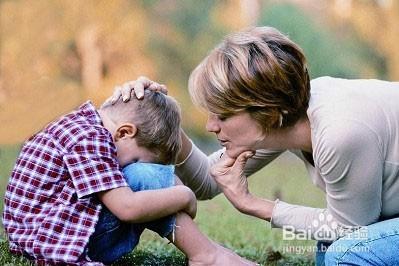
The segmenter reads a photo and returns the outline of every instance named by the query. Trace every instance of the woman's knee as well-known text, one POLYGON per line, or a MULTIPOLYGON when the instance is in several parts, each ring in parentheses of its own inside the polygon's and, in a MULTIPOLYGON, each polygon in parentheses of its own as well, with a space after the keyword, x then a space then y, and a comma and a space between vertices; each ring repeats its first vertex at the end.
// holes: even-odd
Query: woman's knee
POLYGON ((329 246, 325 254, 325 266, 336 265, 362 265, 366 258, 363 256, 367 256, 368 251, 366 249, 369 247, 363 243, 366 240, 342 238, 337 240, 329 246))
POLYGON ((337 265, 337 263, 340 257, 340 255, 337 251, 336 253, 337 247, 341 246, 340 245, 339 240, 337 240, 329 246, 329 247, 326 251, 324 257, 325 265, 337 265))
POLYGON ((399 232, 391 234, 384 234, 366 239, 351 239, 345 237, 334 242, 327 250, 325 257, 325 265, 329 266, 330 265, 399 265, 399 257, 394 255, 399 251, 399 232))
POLYGON ((397 218, 376 223, 360 229, 334 242, 327 250, 325 257, 325 265, 399 265, 399 257, 392 254, 398 254, 399 248, 399 219, 397 218))

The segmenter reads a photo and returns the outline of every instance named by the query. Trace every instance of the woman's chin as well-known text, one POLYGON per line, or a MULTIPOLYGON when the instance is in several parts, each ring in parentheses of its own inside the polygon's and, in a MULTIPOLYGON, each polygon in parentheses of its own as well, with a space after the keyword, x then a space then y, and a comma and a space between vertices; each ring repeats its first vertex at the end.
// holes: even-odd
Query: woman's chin
POLYGON ((228 157, 232 158, 236 158, 238 156, 236 152, 230 150, 226 150, 226 152, 225 152, 228 157))
POLYGON ((228 149, 227 147, 226 152, 226 154, 231 158, 236 158, 242 153, 248 150, 232 149, 228 149))

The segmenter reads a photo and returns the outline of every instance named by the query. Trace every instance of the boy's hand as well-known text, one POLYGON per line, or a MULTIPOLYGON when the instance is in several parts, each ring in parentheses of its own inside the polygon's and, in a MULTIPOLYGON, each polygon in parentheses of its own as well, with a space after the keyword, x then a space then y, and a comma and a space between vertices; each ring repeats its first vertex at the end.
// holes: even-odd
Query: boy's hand
POLYGON ((181 187, 183 189, 185 189, 187 196, 187 202, 186 207, 182 210, 185 212, 193 219, 196 217, 197 207, 197 200, 195 196, 195 195, 191 189, 185 186, 178 186, 181 187))
POLYGON ((175 185, 178 186, 182 187, 183 189, 187 191, 188 199, 187 207, 182 210, 184 212, 188 214, 193 219, 195 218, 197 209, 197 201, 195 195, 191 189, 184 185, 180 179, 176 176, 175 177, 175 185))
POLYGON ((161 92, 167 94, 168 91, 166 86, 150 80, 146 77, 142 76, 136 80, 130 81, 125 82, 122 86, 115 86, 113 95, 106 101, 110 101, 113 105, 121 96, 124 102, 129 101, 132 93, 138 98, 136 99, 142 99, 144 95, 144 90, 148 89, 149 90, 161 92))

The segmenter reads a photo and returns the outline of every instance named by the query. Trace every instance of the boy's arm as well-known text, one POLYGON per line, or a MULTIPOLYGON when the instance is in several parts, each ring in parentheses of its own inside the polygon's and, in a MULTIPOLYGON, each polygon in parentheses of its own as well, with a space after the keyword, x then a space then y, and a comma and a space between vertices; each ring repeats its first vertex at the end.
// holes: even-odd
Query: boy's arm
POLYGON ((98 196, 102 203, 119 219, 126 222, 139 223, 151 221, 173 214, 179 211, 187 212, 194 219, 196 212, 196 199, 194 194, 187 186, 175 186, 169 188, 154 190, 149 190, 134 192, 128 187, 121 187, 104 191, 98 193, 98 196))

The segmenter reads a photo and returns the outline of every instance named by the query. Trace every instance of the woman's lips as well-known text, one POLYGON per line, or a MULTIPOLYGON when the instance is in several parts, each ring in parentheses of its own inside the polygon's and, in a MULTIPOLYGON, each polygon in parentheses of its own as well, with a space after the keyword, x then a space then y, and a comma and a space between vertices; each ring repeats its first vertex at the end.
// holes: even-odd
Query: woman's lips
POLYGON ((228 141, 226 140, 218 139, 218 140, 222 146, 226 146, 226 145, 228 141))

